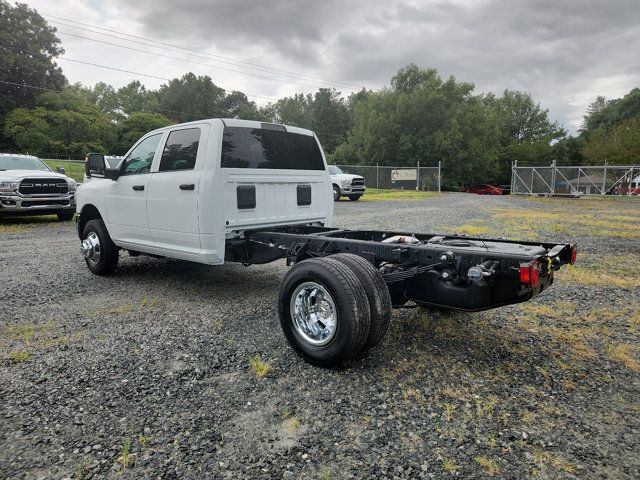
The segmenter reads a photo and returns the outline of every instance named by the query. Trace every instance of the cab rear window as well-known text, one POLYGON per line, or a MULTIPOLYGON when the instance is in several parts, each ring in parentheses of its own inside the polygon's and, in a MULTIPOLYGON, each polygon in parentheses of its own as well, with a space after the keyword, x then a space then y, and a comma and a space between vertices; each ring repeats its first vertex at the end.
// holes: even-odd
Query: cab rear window
POLYGON ((259 128, 233 127, 224 127, 221 164, 223 168, 251 168, 274 169, 323 170, 325 168, 319 145, 313 136, 293 133, 282 130, 259 128))

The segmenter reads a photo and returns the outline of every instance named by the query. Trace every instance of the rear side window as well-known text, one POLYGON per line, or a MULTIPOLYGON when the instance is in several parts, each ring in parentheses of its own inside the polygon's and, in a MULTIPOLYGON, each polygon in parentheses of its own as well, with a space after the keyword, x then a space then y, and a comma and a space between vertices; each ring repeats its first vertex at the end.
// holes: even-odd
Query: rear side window
POLYGON ((193 170, 195 166, 200 136, 200 128, 192 128, 190 129, 177 130, 170 132, 161 157, 159 171, 193 170))
POLYGON ((225 127, 223 137, 221 165, 225 168, 253 168, 278 169, 324 170, 324 164, 319 145, 313 136, 299 134, 278 130, 238 127, 225 127))

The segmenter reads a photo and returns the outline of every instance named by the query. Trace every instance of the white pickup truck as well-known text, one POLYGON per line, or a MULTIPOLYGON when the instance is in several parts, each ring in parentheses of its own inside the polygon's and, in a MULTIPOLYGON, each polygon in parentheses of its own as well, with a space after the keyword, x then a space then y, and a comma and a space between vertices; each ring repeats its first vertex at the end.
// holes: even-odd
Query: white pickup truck
POLYGON ((482 310, 531 299, 552 284, 554 271, 576 259, 576 245, 509 241, 409 232, 365 231, 331 228, 334 207, 332 183, 320 144, 313 132, 300 128, 252 121, 212 119, 165 127, 145 134, 115 167, 100 154, 88 154, 85 173, 91 180, 77 188, 78 233, 87 267, 97 275, 114 273, 122 249, 134 256, 147 254, 215 265, 228 261, 249 265, 270 262, 284 257, 292 267, 285 276, 277 297, 281 327, 291 346, 307 361, 320 366, 337 366, 380 343, 389 327, 392 307, 411 303, 471 311, 482 310))

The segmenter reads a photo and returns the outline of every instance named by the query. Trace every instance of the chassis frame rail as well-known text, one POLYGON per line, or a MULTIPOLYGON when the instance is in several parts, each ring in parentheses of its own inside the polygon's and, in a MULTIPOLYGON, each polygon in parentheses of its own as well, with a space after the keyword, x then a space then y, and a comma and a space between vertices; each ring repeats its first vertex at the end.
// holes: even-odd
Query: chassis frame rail
POLYGON ((480 238, 457 235, 423 234, 366 230, 349 230, 303 225, 289 225, 284 227, 247 231, 243 239, 229 240, 227 247, 227 260, 246 264, 265 263, 286 257, 288 266, 309 258, 326 256, 338 253, 352 253, 362 256, 381 270, 395 306, 402 306, 408 301, 444 308, 477 311, 529 300, 552 284, 554 271, 571 262, 573 245, 480 238), (521 283, 520 266, 533 263, 539 268, 539 282, 534 286, 521 283), (485 272, 480 278, 472 278, 469 272, 474 266, 485 272), (405 237, 409 242, 389 242, 392 237, 405 237))

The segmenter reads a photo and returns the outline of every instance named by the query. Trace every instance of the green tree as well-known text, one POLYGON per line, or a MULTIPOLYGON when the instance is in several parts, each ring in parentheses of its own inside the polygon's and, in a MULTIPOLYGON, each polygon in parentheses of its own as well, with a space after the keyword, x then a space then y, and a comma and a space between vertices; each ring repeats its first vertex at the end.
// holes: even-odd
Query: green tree
POLYGON ((315 94, 299 94, 281 99, 263 109, 263 112, 272 122, 312 129, 318 136, 326 153, 332 153, 336 147, 345 141, 349 123, 349 106, 335 89, 320 88, 315 94))
MULTIPOLYGON (((34 10, 25 4, 17 3, 13 6, 4 0, 0 0, 0 130, 8 113, 18 107, 32 107, 36 96, 46 89, 60 89, 65 85, 66 80, 60 67, 53 60, 65 51, 59 47, 60 40, 55 36, 56 29, 48 26, 46 21, 34 10), (14 84, 24 84, 36 88, 22 87, 14 84)), ((0 147, 7 147, 7 138, 0 137, 0 147)))
POLYGON ((551 122, 548 115, 548 110, 542 108, 540 104, 535 102, 529 93, 509 90, 504 90, 502 97, 497 97, 492 94, 486 95, 483 100, 486 105, 492 110, 497 120, 500 132, 499 175, 498 181, 505 182, 510 178, 511 164, 516 161, 520 164, 532 164, 537 165, 550 163, 553 159, 553 150, 552 145, 554 141, 564 137, 567 133, 555 122, 551 122))
POLYGON ((118 108, 121 113, 125 115, 130 115, 137 112, 161 113, 156 92, 147 90, 145 86, 139 82, 140 81, 135 80, 118 89, 116 93, 118 108))
POLYGON ((117 138, 116 143, 110 152, 116 155, 123 155, 137 140, 150 131, 170 125, 172 122, 167 118, 159 114, 142 112, 136 112, 119 122, 116 127, 116 132, 117 138))
POLYGON ((15 108, 6 118, 4 132, 21 150, 44 157, 55 157, 66 156, 82 159, 88 151, 107 152, 114 142, 115 138, 114 128, 108 116, 100 112, 96 106, 69 88, 60 92, 46 92, 35 98, 35 108, 15 108))
POLYGON ((584 117, 582 126, 581 135, 586 139, 592 134, 601 129, 612 128, 630 118, 640 115, 640 88, 634 88, 622 98, 609 100, 599 95, 594 102, 590 104, 584 117))
POLYGON ((269 118, 256 106, 255 102, 251 102, 243 92, 237 91, 233 91, 226 95, 221 101, 220 107, 225 113, 224 117, 264 121, 269 118))
POLYGON ((612 128, 600 128, 591 134, 585 144, 583 151, 585 155, 591 164, 603 164, 607 162, 611 164, 626 165, 637 165, 640 159, 640 115, 626 119, 612 128))
POLYGON ((552 158, 556 161, 557 165, 566 165, 577 166, 585 164, 586 160, 582 152, 584 142, 581 137, 569 136, 568 137, 562 138, 552 146, 552 158))
POLYGON ((410 64, 398 72, 391 82, 392 88, 363 95, 353 104, 354 123, 346 142, 337 148, 334 157, 336 163, 345 163, 414 166, 419 161, 422 166, 434 166, 443 161, 443 175, 452 189, 459 185, 491 180, 497 173, 497 155, 499 143, 499 130, 494 115, 478 97, 473 95, 474 86, 470 83, 458 82, 452 77, 442 80, 434 69, 424 70, 410 64))
POLYGON ((179 122, 185 122, 208 118, 225 117, 227 113, 222 103, 225 97, 225 91, 214 84, 209 76, 197 76, 190 72, 179 79, 174 79, 161 86, 157 93, 159 104, 158 111, 174 121, 179 122))

